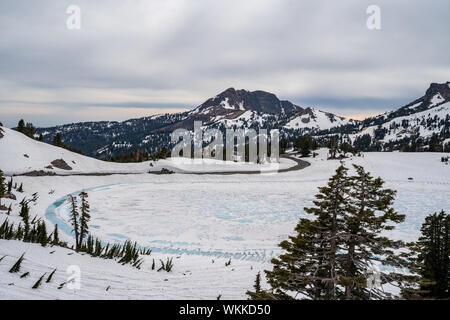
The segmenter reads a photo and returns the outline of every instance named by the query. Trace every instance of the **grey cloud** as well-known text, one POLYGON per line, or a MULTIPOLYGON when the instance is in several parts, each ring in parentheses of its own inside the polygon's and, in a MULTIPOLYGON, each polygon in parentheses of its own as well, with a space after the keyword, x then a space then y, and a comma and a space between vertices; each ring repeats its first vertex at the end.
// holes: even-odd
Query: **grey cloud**
POLYGON ((137 106, 141 108, 163 108, 171 104, 177 106, 193 106, 226 88, 231 86, 253 90, 264 89, 299 104, 311 104, 337 112, 351 109, 384 111, 420 96, 430 82, 447 81, 450 73, 450 43, 448 39, 450 3, 446 0, 415 1, 387 0, 300 1, 296 0, 238 0, 95 1, 81 0, 47 1, 3 0, 0 5, 0 82, 4 90, 0 91, 0 119, 5 101, 24 102, 24 94, 28 103, 37 94, 40 107, 51 109, 56 105, 69 108, 77 106, 137 106), (66 9, 69 4, 80 5, 82 12, 82 30, 70 31, 65 28, 66 9), (366 7, 375 3, 382 9, 382 31, 369 31, 366 27, 366 7), (89 98, 97 88, 98 96, 90 101, 72 96, 66 100, 60 90, 77 89, 83 98, 83 88, 89 91, 89 98), (129 96, 111 101, 99 102, 107 91, 113 95, 118 90, 130 90, 129 96), (132 97, 136 89, 147 92, 147 96, 132 97), (39 94, 39 90, 46 90, 44 99, 39 94), (142 101, 148 96, 148 104, 142 101), (158 92, 157 101, 153 92, 158 92))

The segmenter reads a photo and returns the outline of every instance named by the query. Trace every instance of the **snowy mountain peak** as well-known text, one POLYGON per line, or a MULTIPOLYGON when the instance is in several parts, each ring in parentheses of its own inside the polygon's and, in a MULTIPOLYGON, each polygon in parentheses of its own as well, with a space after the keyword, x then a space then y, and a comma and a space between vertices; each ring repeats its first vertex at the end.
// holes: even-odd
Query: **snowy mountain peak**
POLYGON ((350 124, 357 124, 359 121, 337 116, 331 113, 326 112, 313 108, 309 107, 300 112, 290 121, 285 125, 285 128, 290 129, 299 129, 322 130, 326 130, 350 124))
POLYGON ((424 141, 434 136, 439 137, 443 142, 444 148, 448 141, 450 117, 450 82, 445 83, 432 83, 426 91, 424 96, 398 109, 375 117, 369 118, 363 121, 363 129, 356 136, 370 135, 373 144, 377 144, 385 146, 392 149, 408 146, 418 146, 420 149, 424 141))
POLYGON ((100 122, 83 123, 59 126, 51 128, 37 128, 36 134, 43 134, 44 141, 51 142, 56 133, 60 132, 65 143, 81 151, 85 154, 103 159, 122 154, 128 154, 138 149, 150 153, 154 153, 163 146, 171 146, 170 133, 177 129, 193 130, 195 121, 201 121, 206 126, 220 129, 235 128, 258 128, 308 132, 325 130, 339 127, 348 123, 355 124, 355 121, 342 118, 326 112, 311 108, 303 108, 286 100, 280 100, 275 94, 261 90, 253 91, 229 88, 213 97, 207 100, 192 111, 175 114, 169 114, 130 120, 122 122, 100 122))
POLYGON ((432 83, 429 88, 426 92, 425 97, 430 100, 438 96, 440 96, 442 100, 442 102, 450 101, 450 82, 440 84, 438 83, 432 83))
POLYGON ((402 117, 425 111, 441 105, 450 101, 450 81, 445 83, 432 83, 426 91, 425 95, 418 99, 417 99, 410 103, 393 111, 390 111, 378 116, 365 119, 363 122, 365 126, 379 125, 380 124, 391 120, 400 117, 402 117))
POLYGON ((237 90, 233 88, 228 88, 228 89, 219 94, 214 97, 209 99, 192 111, 192 114, 212 114, 223 113, 222 110, 241 111, 254 111, 260 113, 275 115, 294 113, 304 109, 295 105, 288 101, 280 101, 275 94, 259 90, 251 92, 243 89, 237 90))

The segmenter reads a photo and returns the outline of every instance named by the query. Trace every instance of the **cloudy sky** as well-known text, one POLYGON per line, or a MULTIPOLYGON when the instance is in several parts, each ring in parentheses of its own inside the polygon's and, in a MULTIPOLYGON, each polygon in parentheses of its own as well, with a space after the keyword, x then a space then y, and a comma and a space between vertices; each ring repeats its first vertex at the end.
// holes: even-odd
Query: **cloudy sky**
POLYGON ((109 0, 98 1, 70 0, 49 1, 2 0, 0 4, 0 122, 11 127, 21 118, 41 126, 88 120, 120 120, 152 114, 190 109, 229 87, 268 91, 302 106, 313 106, 342 115, 357 117, 378 113, 400 106, 421 96, 431 82, 444 82, 450 80, 450 18, 450 2, 446 0, 413 1, 409 0, 343 0, 339 1, 267 0, 109 0), (381 30, 369 30, 366 25, 368 6, 373 4, 381 7, 381 30), (77 5, 81 10, 81 30, 69 30, 66 25, 69 16, 66 12, 69 5, 77 5))

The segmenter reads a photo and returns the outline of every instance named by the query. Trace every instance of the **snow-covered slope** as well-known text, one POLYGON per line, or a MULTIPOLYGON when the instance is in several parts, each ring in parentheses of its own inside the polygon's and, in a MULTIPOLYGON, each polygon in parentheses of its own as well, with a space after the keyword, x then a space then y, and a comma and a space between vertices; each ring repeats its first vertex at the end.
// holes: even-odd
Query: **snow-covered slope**
MULTIPOLYGON (((7 256, 0 263, 0 299, 215 299, 220 293, 223 299, 246 299, 245 292, 252 287, 256 275, 260 270, 263 277, 262 286, 267 289, 263 271, 271 269, 270 258, 280 253, 278 244, 292 234, 299 218, 309 216, 301 208, 311 206, 318 187, 323 186, 339 165, 339 161, 327 160, 327 150, 321 148, 317 157, 308 159, 312 165, 303 170, 271 175, 228 176, 168 175, 134 175, 42 177, 15 177, 14 181, 24 186, 24 193, 15 192, 18 200, 1 199, 7 207, 13 202, 11 216, 0 212, 0 224, 6 218, 17 225, 21 219, 19 202, 25 196, 29 199, 35 191, 39 193, 38 201, 30 207, 32 216, 44 219, 51 231, 55 222, 48 215, 49 208, 58 212, 57 219, 64 219, 66 206, 58 200, 82 189, 88 191, 91 208, 91 233, 106 241, 112 241, 116 238, 123 242, 127 238, 154 249, 150 256, 146 256, 141 270, 121 265, 114 261, 94 258, 61 248, 13 241, 0 240, 0 258, 7 256), (81 267, 81 289, 73 290, 66 286, 58 291, 58 285, 68 279, 67 268, 72 265, 81 267), (154 258, 158 266, 169 257, 174 259, 174 270, 169 273, 150 269, 154 258), (42 274, 58 268, 51 283, 43 282, 39 289, 30 289, 42 274), (25 258, 19 275, 7 272, 24 251, 25 258), (24 272, 31 272, 28 278, 19 278, 24 272), (230 267, 224 264, 232 258, 230 267)), ((388 233, 393 237, 407 241, 416 241, 420 233, 420 227, 427 215, 436 211, 450 211, 450 165, 443 164, 440 159, 449 154, 392 152, 388 153, 365 153, 360 157, 343 159, 349 168, 353 163, 362 165, 375 176, 379 175, 387 181, 387 186, 398 191, 394 206, 399 213, 406 214, 406 221, 388 233)), ((63 226, 63 221, 59 221, 60 238, 71 243, 72 235, 63 226)))
POLYGON ((426 146, 432 136, 442 145, 441 149, 448 150, 445 146, 450 136, 450 82, 440 84, 436 83, 432 83, 426 92, 424 96, 402 107, 371 118, 365 119, 362 123, 361 131, 350 136, 350 139, 354 141, 358 137, 369 135, 373 144, 385 145, 387 143, 392 147, 397 149, 414 144, 419 140, 426 146))
MULTIPOLYGON (((149 300, 178 299, 182 300, 201 299, 215 300, 218 295, 222 295, 222 299, 246 299, 245 292, 252 286, 257 270, 253 266, 254 262, 241 260, 233 261, 231 267, 224 266, 228 259, 224 258, 215 258, 215 264, 201 256, 171 256, 174 260, 174 268, 172 272, 160 272, 151 269, 152 259, 156 261, 158 269, 160 264, 159 259, 165 261, 169 255, 154 253, 149 256, 143 256, 145 267, 139 270, 128 265, 121 265, 115 261, 95 258, 60 247, 43 247, 38 244, 33 244, 10 240, 0 240, 0 258, 6 256, 0 263, 0 300, 34 299, 43 300, 85 300, 100 299, 109 300, 120 299, 149 300), (81 268, 79 288, 66 285, 59 289, 60 285, 70 279, 69 267, 81 268), (25 254, 20 273, 7 272, 18 259, 23 252, 25 254), (45 272, 44 280, 38 289, 31 288, 45 272), (56 272, 49 283, 45 281, 55 268, 56 272), (27 272, 31 274, 25 278, 20 277, 27 272)), ((258 270, 263 266, 268 268, 269 264, 258 264, 258 270)))
POLYGON ((373 125, 377 125, 383 122, 389 121, 395 118, 410 115, 431 109, 447 102, 450 102, 450 81, 445 83, 432 83, 426 91, 424 95, 418 99, 404 106, 394 110, 385 113, 378 116, 369 118, 364 120, 364 126, 367 127, 373 125))
POLYGON ((32 139, 23 134, 7 128, 2 128, 4 137, 0 139, 0 167, 7 175, 18 174, 22 174, 27 172, 43 170, 47 172, 53 172, 59 174, 93 173, 146 172, 149 168, 149 163, 127 164, 123 164, 106 162, 91 158, 57 147, 41 142, 32 139), (60 169, 51 164, 53 161, 63 159, 65 163, 73 169, 69 170, 60 169))
POLYGON ((387 142, 408 138, 414 135, 418 135, 423 138, 429 138, 434 134, 440 134, 443 128, 443 124, 449 121, 450 115, 450 102, 448 102, 423 111, 400 117, 387 121, 379 125, 367 127, 357 134, 351 136, 354 138, 368 133, 371 137, 375 137, 376 130, 384 130, 384 136, 379 137, 378 141, 387 142))
POLYGON ((285 128, 292 129, 303 129, 322 130, 326 130, 344 125, 353 124, 357 123, 357 121, 337 116, 333 114, 312 108, 308 108, 302 112, 302 113, 291 120, 285 125, 285 128))

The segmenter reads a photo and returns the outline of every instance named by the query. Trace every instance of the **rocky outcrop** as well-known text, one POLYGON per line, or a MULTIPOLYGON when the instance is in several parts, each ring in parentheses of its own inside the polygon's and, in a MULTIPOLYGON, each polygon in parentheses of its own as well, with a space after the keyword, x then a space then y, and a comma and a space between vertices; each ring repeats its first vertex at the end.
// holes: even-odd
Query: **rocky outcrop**
POLYGON ((426 100, 431 101, 431 100, 436 94, 440 94, 442 98, 446 100, 446 101, 450 101, 450 82, 440 84, 438 83, 432 83, 429 88, 426 92, 425 96, 426 100))
POLYGON ((163 168, 159 171, 151 171, 148 173, 153 174, 161 175, 170 174, 174 174, 174 171, 168 170, 170 169, 163 168))
POLYGON ((247 111, 254 111, 262 113, 275 115, 285 113, 294 113, 302 110, 303 108, 295 105, 288 101, 280 101, 275 94, 259 90, 258 91, 236 90, 233 88, 229 88, 215 97, 210 99, 209 99, 197 108, 199 112, 212 107, 221 107, 224 109, 247 111))
POLYGON ((2 198, 14 200, 17 200, 16 196, 14 194, 10 193, 5 193, 2 198))
POLYGON ((57 174, 53 172, 50 172, 42 170, 36 171, 38 170, 36 170, 22 174, 24 176, 36 177, 43 176, 54 176, 57 174))
POLYGON ((72 170, 72 166, 71 168, 63 159, 58 159, 51 162, 51 163, 53 167, 63 170, 72 170))

